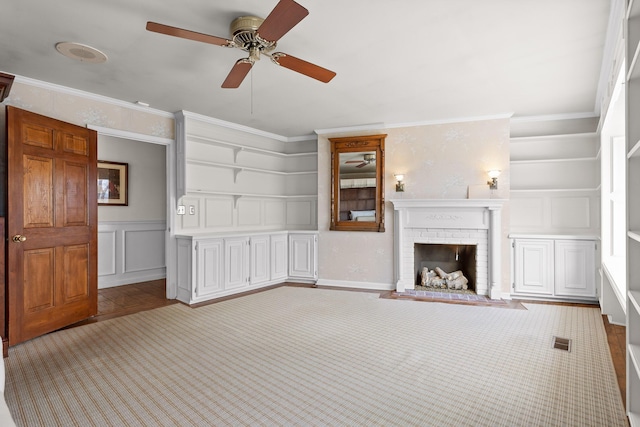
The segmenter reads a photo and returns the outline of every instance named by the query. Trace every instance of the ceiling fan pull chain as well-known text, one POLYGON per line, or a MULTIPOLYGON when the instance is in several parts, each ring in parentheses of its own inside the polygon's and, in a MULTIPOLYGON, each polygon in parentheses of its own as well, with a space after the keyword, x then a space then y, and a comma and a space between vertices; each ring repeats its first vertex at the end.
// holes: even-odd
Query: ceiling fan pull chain
POLYGON ((251 87, 250 104, 251 102, 250 110, 251 110, 250 114, 253 115, 253 72, 251 69, 251 87))

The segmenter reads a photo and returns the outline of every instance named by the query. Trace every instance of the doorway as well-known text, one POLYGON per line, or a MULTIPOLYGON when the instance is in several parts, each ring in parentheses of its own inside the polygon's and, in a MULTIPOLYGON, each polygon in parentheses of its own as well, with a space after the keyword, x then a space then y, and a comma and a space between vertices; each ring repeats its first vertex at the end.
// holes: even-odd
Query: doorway
MULTIPOLYGON (((99 292, 98 313, 103 313, 113 308, 113 302, 103 295, 117 295, 118 304, 121 308, 137 304, 144 293, 135 292, 136 286, 150 282, 164 284, 167 272, 165 251, 168 226, 167 221, 167 164, 168 150, 165 144, 146 141, 130 136, 125 137, 106 134, 100 129, 98 139, 98 160, 126 164, 128 170, 127 195, 127 205, 98 205, 98 288, 99 292), (112 292, 107 289, 123 287, 112 292), (130 301, 122 301, 128 297, 130 301)), ((163 291, 166 297, 166 286, 163 291)))

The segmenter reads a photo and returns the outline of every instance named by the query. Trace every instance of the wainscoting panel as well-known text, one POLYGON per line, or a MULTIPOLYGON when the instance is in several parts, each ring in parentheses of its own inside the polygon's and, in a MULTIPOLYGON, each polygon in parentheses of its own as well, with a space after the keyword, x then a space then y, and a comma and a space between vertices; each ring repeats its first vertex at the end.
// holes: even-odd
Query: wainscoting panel
POLYGON ((116 231, 110 230, 112 231, 98 231, 98 252, 99 256, 98 269, 98 276, 116 275, 116 231))
POLYGON ((318 222, 314 216, 317 211, 315 207, 316 201, 314 200, 307 200, 303 201, 287 201, 287 225, 292 226, 311 226, 318 222))
POLYGON ((238 224, 240 227, 255 226, 260 226, 262 221, 262 213, 261 208, 262 202, 258 200, 246 200, 240 199, 238 202, 238 224))
POLYGON ((265 225, 270 226, 274 226, 285 227, 286 219, 285 213, 286 211, 286 206, 285 202, 280 200, 274 201, 267 201, 264 203, 265 209, 265 225))
POLYGON ((204 225, 206 229, 221 227, 232 227, 233 223, 234 203, 233 199, 226 197, 228 198, 206 198, 204 202, 205 210, 204 214, 205 216, 205 223, 204 225))
POLYGON ((165 235, 166 225, 165 221, 137 221, 135 222, 102 222, 98 224, 98 288, 105 288, 146 281, 166 278, 165 247, 165 235))
POLYGON ((309 230, 317 228, 317 198, 313 196, 292 198, 276 197, 266 197, 251 195, 208 195, 190 194, 181 199, 177 204, 185 206, 186 214, 178 216, 179 220, 176 234, 199 232, 216 232, 235 231, 239 228, 252 231, 269 230, 309 230), (193 215, 189 212, 193 205, 193 215))
POLYGON ((124 239, 124 273, 131 273, 159 269, 165 268, 165 255, 164 250, 160 251, 148 250, 148 248, 164 248, 165 240, 164 229, 159 230, 149 230, 123 231, 124 239))
POLYGON ((597 190, 573 191, 538 192, 528 192, 512 191, 510 201, 511 205, 510 228, 510 233, 564 234, 571 233, 595 235, 599 235, 600 211, 600 199, 597 190))
POLYGON ((551 198, 551 222, 552 227, 573 229, 578 228, 591 228, 590 213, 590 201, 588 197, 569 197, 565 198, 551 198))

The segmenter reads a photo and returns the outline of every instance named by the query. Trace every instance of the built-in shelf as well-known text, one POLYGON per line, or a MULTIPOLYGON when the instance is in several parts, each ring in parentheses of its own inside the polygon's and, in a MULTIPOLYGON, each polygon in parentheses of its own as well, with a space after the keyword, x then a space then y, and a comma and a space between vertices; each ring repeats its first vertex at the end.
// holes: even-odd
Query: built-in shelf
MULTIPOLYGON (((627 182, 626 195, 627 217, 632 219, 637 218, 640 213, 640 189, 636 177, 640 171, 640 164, 637 160, 640 156, 640 128, 635 123, 640 104, 640 45, 639 41, 640 31, 640 0, 629 0, 624 25, 625 56, 627 65, 625 90, 626 98, 626 115, 625 119, 627 155, 627 182)), ((626 317, 628 362, 627 367, 627 397, 626 406, 631 426, 640 427, 640 277, 638 273, 636 254, 640 240, 640 229, 632 228, 627 230, 628 241, 627 262, 627 310, 626 317)))
POLYGON ((640 139, 639 141, 635 143, 635 144, 628 152, 627 156, 630 160, 632 157, 636 157, 640 156, 640 139))
POLYGON ((237 170, 241 172, 244 171, 250 171, 254 172, 270 174, 287 176, 288 175, 308 175, 317 174, 317 170, 309 171, 298 171, 288 172, 280 171, 258 168, 229 164, 206 161, 203 160, 187 159, 187 164, 188 164, 217 167, 222 168, 237 170))
POLYGON ((303 198, 317 198, 317 194, 292 195, 272 194, 245 193, 241 192, 235 192, 231 191, 227 192, 221 191, 213 191, 197 189, 187 189, 187 193, 190 194, 215 195, 222 195, 238 197, 272 198, 284 199, 303 198))
MULTIPOLYGON (((628 292, 629 296, 629 299, 631 303, 635 308, 638 313, 640 314, 640 291, 630 291, 628 292)), ((640 356, 640 353, 637 354, 640 356)), ((640 375, 640 370, 639 373, 640 375)))
POLYGON ((626 77, 627 81, 630 81, 640 76, 640 68, 638 68, 638 58, 640 54, 640 44, 639 42, 637 46, 636 46, 634 54, 630 64, 628 72, 626 77))
POLYGON ((635 241, 640 243, 640 231, 634 230, 629 230, 627 233, 628 237, 635 241))
POLYGON ((636 374, 639 378, 640 376, 640 345, 629 344, 628 349, 629 353, 629 357, 633 364, 635 368, 636 374))
POLYGON ((520 189, 511 187, 510 192, 513 193, 525 193, 548 192, 598 192, 601 187, 589 188, 534 188, 520 189))
POLYGON ((317 152, 289 153, 284 153, 272 150, 250 147, 226 141, 219 140, 202 136, 188 135, 187 140, 200 143, 211 144, 228 147, 232 149, 237 150, 236 155, 241 152, 251 152, 278 157, 287 158, 303 157, 312 156, 317 156, 317 152))
POLYGON ((595 162, 599 159, 596 157, 582 157, 578 158, 565 158, 543 159, 516 160, 510 160, 510 164, 534 164, 553 163, 576 162, 581 162, 588 161, 595 162))

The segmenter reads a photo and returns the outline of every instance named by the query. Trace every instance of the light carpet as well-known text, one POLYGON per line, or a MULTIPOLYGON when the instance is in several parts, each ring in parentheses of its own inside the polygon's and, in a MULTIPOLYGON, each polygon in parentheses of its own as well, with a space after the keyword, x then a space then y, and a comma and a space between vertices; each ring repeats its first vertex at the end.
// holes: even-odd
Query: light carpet
POLYGON ((526 303, 527 310, 510 310, 436 303, 381 299, 374 293, 289 287, 283 287, 194 309, 179 304, 53 333, 11 348, 7 364, 6 400, 19 426, 483 426, 626 426, 626 421, 599 309, 526 303), (571 353, 551 348, 553 335, 573 339, 571 353))

